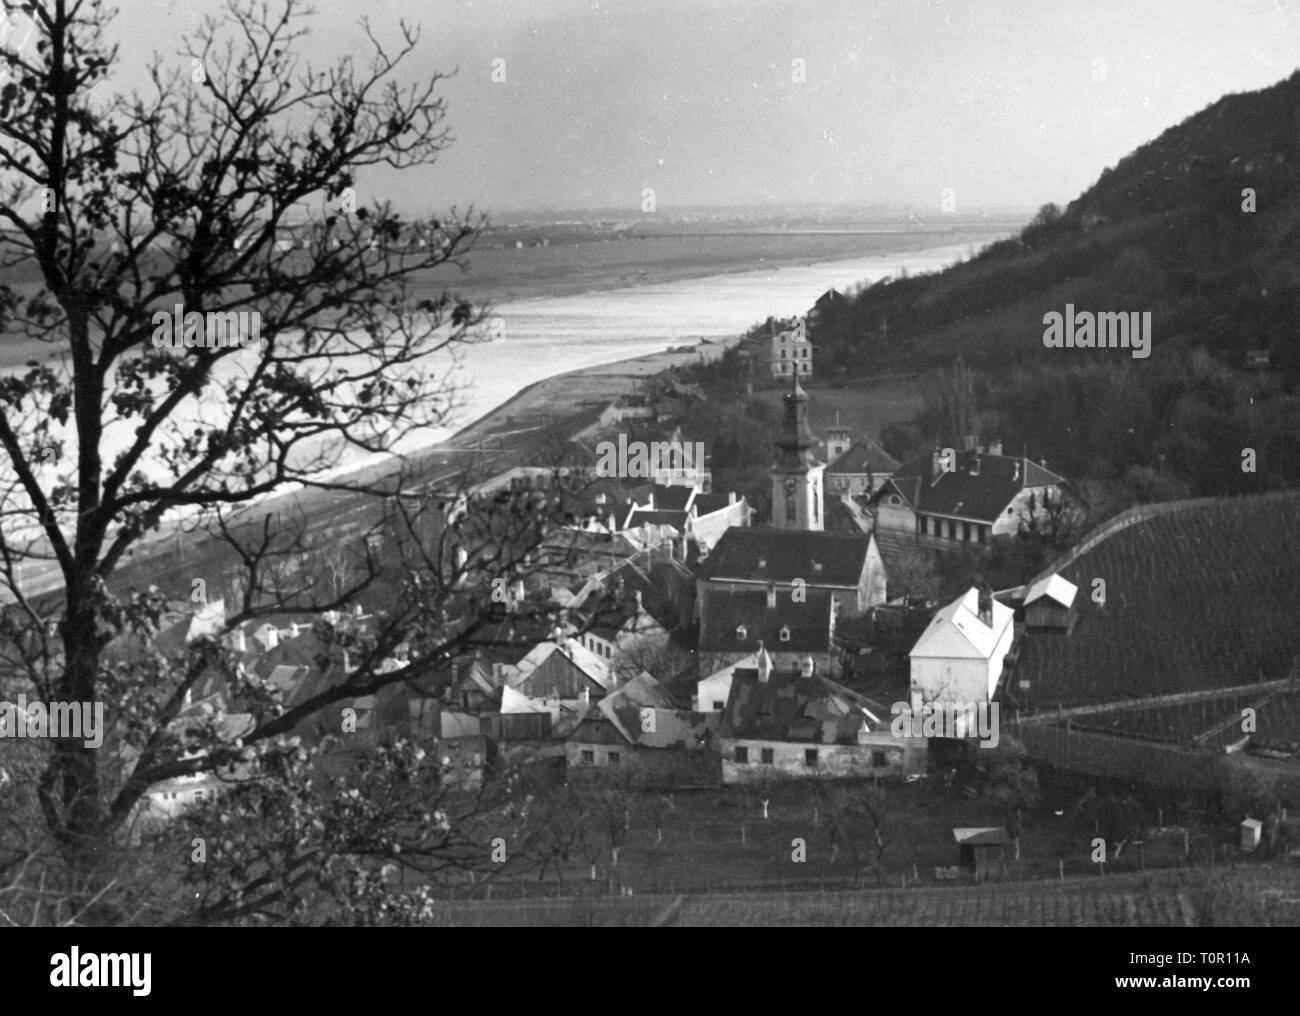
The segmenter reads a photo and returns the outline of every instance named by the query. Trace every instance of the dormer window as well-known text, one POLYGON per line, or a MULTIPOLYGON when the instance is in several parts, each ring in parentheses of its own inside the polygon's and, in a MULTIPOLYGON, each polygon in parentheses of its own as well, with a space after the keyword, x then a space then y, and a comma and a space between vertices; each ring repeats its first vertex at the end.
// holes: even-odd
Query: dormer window
POLYGON ((819 561, 812 561, 812 567, 814 574, 821 574, 823 570, 823 564, 819 561))
POLYGON ((766 560, 762 558, 758 559, 757 568, 762 569, 766 567, 766 560))
POLYGON ((788 625, 781 627, 779 634, 779 638, 781 642, 790 642, 791 633, 788 625))
POLYGON ((742 624, 737 626, 736 631, 736 636, 738 641, 744 641, 747 636, 747 629, 745 625, 742 624))

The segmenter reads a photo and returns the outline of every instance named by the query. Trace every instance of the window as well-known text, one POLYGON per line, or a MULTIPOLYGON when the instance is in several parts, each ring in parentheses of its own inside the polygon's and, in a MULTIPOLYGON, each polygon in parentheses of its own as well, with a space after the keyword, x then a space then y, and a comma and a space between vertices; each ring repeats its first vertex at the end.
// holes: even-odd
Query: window
POLYGON ((761 748, 761 760, 762 764, 770 765, 774 764, 774 750, 771 748, 761 748))
POLYGON ((713 710, 718 711, 722 711, 725 707, 725 703, 718 700, 714 700, 712 704, 713 710))
POLYGON ((742 624, 737 626, 736 631, 736 637, 738 641, 744 641, 747 636, 747 630, 745 625, 742 624))
POLYGON ((620 753, 612 751, 608 753, 608 764, 611 766, 616 766, 620 764, 620 753))
POLYGON ((880 768, 888 765, 887 754, 883 751, 873 751, 871 757, 873 767, 880 768))
POLYGON ((805 749, 805 767, 816 767, 818 764, 818 760, 819 754, 817 749, 805 749))
POLYGON ((583 750, 581 754, 583 765, 590 765, 594 764, 594 750, 583 750))
POLYGON ((747 764, 749 760, 747 747, 741 746, 735 747, 735 762, 738 763, 747 764))
POLYGON ((896 506, 900 504, 901 502, 899 495, 895 494, 890 496, 889 501, 890 504, 896 506))
POLYGON ((971 541, 971 527, 969 522, 962 523, 963 531, 963 540, 968 543, 971 541))
POLYGON ((781 642, 790 642, 791 633, 788 625, 784 625, 779 632, 779 638, 781 642))

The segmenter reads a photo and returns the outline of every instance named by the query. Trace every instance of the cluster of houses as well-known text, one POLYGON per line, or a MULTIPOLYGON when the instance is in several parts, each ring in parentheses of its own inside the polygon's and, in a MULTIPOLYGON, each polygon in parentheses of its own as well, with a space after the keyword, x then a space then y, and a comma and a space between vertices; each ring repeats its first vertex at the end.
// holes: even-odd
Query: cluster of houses
MULTIPOLYGON (((848 632, 888 606, 891 550, 978 544, 1009 530, 1062 481, 1040 464, 974 444, 897 463, 873 442, 836 425, 822 443, 809 428, 807 396, 794 372, 784 402, 784 421, 771 474, 772 518, 758 526, 744 497, 711 492, 707 462, 689 474, 594 478, 568 506, 564 525, 548 534, 487 626, 436 674, 393 684, 377 695, 344 701, 301 725, 301 734, 356 748, 388 733, 413 730, 438 739, 453 777, 470 788, 489 778, 497 762, 550 760, 569 769, 619 773, 665 787, 797 778, 910 775, 926 770, 929 737, 899 736, 891 703, 873 700, 847 687, 848 632)), ((915 708, 993 702, 1015 656, 1016 612, 984 589, 974 587, 933 613, 911 649, 907 699, 915 708)), ((313 626, 292 618, 227 634, 243 665, 277 689, 289 709, 356 669, 346 652, 327 651, 313 626)), ((1075 589, 1054 575, 1027 591, 1024 613, 1041 632, 1069 632, 1075 589)), ((147 808, 165 817, 217 790, 216 780, 198 777, 152 788, 147 808)), ((200 685, 186 702, 187 716, 209 710, 237 737, 253 720, 234 703, 222 702, 217 685, 200 685)), ((215 604, 176 619, 160 638, 181 644, 224 624, 224 606, 215 604)), ((667 425, 655 403, 624 398, 609 409, 609 427, 667 425)), ((536 478, 517 468, 483 485, 484 491, 525 487, 536 478)), ((376 619, 360 612, 322 619, 361 632, 376 619)), ((404 647, 380 665, 393 670, 409 663, 404 647)))

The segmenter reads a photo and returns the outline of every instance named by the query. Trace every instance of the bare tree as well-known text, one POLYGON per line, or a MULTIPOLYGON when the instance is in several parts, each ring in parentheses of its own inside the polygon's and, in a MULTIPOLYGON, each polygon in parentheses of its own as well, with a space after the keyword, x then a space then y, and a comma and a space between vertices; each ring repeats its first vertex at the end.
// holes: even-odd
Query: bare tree
MULTIPOLYGON (((400 499, 409 474, 324 478, 343 450, 382 453, 414 429, 441 424, 456 404, 456 388, 428 357, 475 339, 485 311, 449 294, 418 298, 411 288, 440 264, 460 263, 483 222, 471 212, 406 223, 388 204, 356 195, 359 170, 428 167, 448 144, 438 73, 411 87, 397 83, 418 43, 418 32, 403 23, 396 47, 385 46, 366 26, 368 64, 349 58, 324 71, 302 67, 293 51, 306 30, 301 0, 284 0, 281 9, 233 0, 220 18, 207 18, 176 56, 155 56, 145 88, 127 97, 110 92, 116 53, 103 39, 110 12, 93 0, 0 1, 6 11, 28 10, 38 38, 34 47, 0 50, 0 266, 36 280, 24 289, 0 282, 0 330, 46 354, 0 381, 0 570, 12 601, 3 618, 7 679, 56 702, 108 702, 109 735, 101 752, 76 739, 53 740, 38 785, 40 817, 71 872, 101 871, 148 788, 161 781, 284 757, 284 739, 319 709, 434 671, 483 623, 488 582, 515 573, 528 547, 546 532, 547 498, 510 494, 440 519, 434 538, 417 542, 397 525, 414 510, 400 499), (367 637, 353 674, 289 710, 266 683, 243 671, 215 635, 144 666, 112 665, 106 650, 126 632, 154 636, 167 606, 162 592, 123 589, 131 554, 147 555, 145 539, 180 520, 211 535, 217 553, 188 564, 197 583, 230 566, 242 573, 228 626, 288 609, 323 613, 382 588, 394 605, 367 637), (324 588, 305 562, 344 536, 283 515, 241 510, 291 486, 371 506, 356 539, 357 576, 324 588), (213 723, 182 724, 187 693, 214 672, 255 721, 237 745, 213 723), (27 595, 33 572, 56 596, 27 595), (411 647, 405 665, 386 666, 399 644, 411 647)), ((233 864, 231 878, 295 878, 283 864, 257 877, 233 864)), ((271 775, 289 789, 299 770, 279 765, 271 775)))

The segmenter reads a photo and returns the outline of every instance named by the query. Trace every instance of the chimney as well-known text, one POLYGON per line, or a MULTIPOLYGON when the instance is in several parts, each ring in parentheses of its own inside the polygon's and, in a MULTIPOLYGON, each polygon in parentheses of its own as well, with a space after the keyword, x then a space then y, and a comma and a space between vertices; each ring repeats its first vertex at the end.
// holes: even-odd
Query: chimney
POLYGON ((291 623, 289 630, 289 636, 292 640, 298 638, 300 634, 300 629, 298 623, 295 621, 291 623))
POLYGON ((236 652, 243 653, 248 653, 245 631, 242 627, 237 627, 232 634, 233 647, 236 652))
POLYGON ((263 636, 264 643, 269 651, 277 648, 279 641, 279 632, 273 625, 269 625, 264 629, 263 636))
POLYGON ((978 612, 979 620, 987 627, 992 627, 993 621, 993 611, 992 604, 993 600, 991 588, 986 584, 982 584, 979 589, 978 598, 978 612))
POLYGON ((757 654, 757 661, 758 679, 760 683, 768 683, 772 670, 772 661, 769 655, 763 647, 763 643, 760 639, 757 654))
POLYGON ((979 451, 972 452, 970 471, 970 476, 976 476, 980 475, 981 460, 979 451))
POLYGON ((1002 456, 1002 445, 1001 441, 991 441, 988 446, 988 454, 995 456, 1002 456))
POLYGON ((737 500, 735 491, 728 491, 728 505, 735 505, 737 500))
POLYGON ((643 612, 642 590, 638 589, 634 593, 635 597, 636 611, 639 614, 643 612))
POLYGON ((774 583, 769 582, 767 588, 767 596, 766 601, 767 609, 774 610, 777 605, 777 597, 774 583))
POLYGON ((963 435, 963 448, 967 451, 974 451, 977 447, 977 439, 976 435, 971 434, 963 435))

